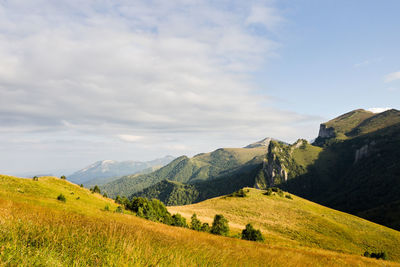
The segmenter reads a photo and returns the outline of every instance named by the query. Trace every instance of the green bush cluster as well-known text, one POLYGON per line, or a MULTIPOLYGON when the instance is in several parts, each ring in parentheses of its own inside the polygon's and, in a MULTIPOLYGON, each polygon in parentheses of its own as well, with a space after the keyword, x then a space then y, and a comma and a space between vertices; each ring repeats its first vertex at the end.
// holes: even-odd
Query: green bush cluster
POLYGON ((260 230, 256 229, 250 224, 251 223, 247 224, 245 229, 242 232, 241 238, 245 240, 255 241, 262 242, 264 241, 264 238, 260 230))
POLYGON ((33 181, 38 181, 40 179, 36 176, 34 176, 33 179, 33 181))
POLYGON ((367 257, 386 260, 388 259, 387 253, 385 252, 369 253, 367 250, 364 254, 365 257, 367 257))
POLYGON ((62 194, 60 194, 57 198, 57 200, 64 202, 66 202, 66 199, 64 195, 62 194))
POLYGON ((283 191, 279 188, 275 187, 271 187, 269 188, 268 188, 266 192, 263 194, 269 196, 274 195, 275 192, 278 196, 283 197, 285 196, 286 198, 291 199, 293 198, 289 195, 285 195, 283 191))
POLYGON ((66 180, 66 176, 62 175, 60 178, 60 179, 65 180, 66 180))
POLYGON ((228 236, 229 232, 229 228, 228 221, 223 215, 219 214, 217 214, 216 216, 215 214, 214 220, 211 227, 210 232, 213 234, 219 235, 228 236))
POLYGON ((239 189, 239 190, 233 193, 228 195, 230 197, 246 197, 247 195, 244 189, 239 189))
POLYGON ((97 184, 96 186, 95 184, 94 188, 90 188, 90 191, 93 193, 99 193, 100 195, 101 191, 100 189, 97 184))

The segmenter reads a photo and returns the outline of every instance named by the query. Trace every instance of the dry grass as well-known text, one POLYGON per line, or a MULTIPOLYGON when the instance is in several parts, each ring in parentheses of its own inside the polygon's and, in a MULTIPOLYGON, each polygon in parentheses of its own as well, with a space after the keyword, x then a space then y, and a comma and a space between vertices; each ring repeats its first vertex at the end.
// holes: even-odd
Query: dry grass
POLYGON ((41 179, 37 182, 2 176, 0 180, 0 265, 45 266, 206 266, 302 266, 306 265, 317 266, 394 266, 394 263, 375 260, 317 249, 287 248, 217 236, 164 225, 144 220, 128 214, 119 214, 100 210, 110 201, 67 182, 51 178, 41 179), (62 190, 70 191, 74 187, 74 196, 80 196, 81 203, 68 198, 66 203, 54 201, 55 196, 62 190))
POLYGON ((250 222, 257 228, 261 229, 266 238, 266 244, 294 248, 305 247, 320 248, 340 252, 362 255, 365 251, 374 252, 386 251, 392 260, 400 261, 400 232, 388 228, 342 212, 336 211, 292 195, 293 199, 288 199, 277 195, 271 196, 262 195, 266 191, 249 188, 248 196, 244 198, 236 197, 220 197, 204 201, 193 205, 168 207, 170 213, 180 213, 189 220, 192 214, 196 213, 199 219, 205 222, 211 223, 215 214, 223 214, 229 221, 233 234, 238 233, 250 222))

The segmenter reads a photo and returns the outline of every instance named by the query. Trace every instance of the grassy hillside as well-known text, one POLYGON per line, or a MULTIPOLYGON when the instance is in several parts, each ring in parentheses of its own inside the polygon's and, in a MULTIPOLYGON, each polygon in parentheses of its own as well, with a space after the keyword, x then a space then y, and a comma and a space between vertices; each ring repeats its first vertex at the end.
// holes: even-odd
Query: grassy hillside
POLYGON ((252 223, 264 233, 267 244, 293 248, 306 247, 320 248, 359 255, 367 251, 386 251, 393 260, 400 261, 400 248, 398 244, 400 237, 400 232, 370 222, 351 215, 336 211, 292 195, 292 199, 276 195, 266 196, 262 190, 248 188, 247 197, 220 197, 211 199, 192 205, 168 207, 169 211, 174 213, 178 212, 189 219, 192 214, 196 213, 199 219, 211 223, 214 214, 223 214, 229 220, 231 228, 238 233, 248 222, 252 223))
POLYGON ((267 147, 258 147, 256 148, 225 148, 216 150, 210 153, 203 153, 190 158, 183 156, 176 159, 169 164, 158 170, 149 174, 141 175, 126 176, 102 186, 102 190, 107 192, 111 196, 122 195, 129 196, 159 182, 166 179, 183 183, 192 183, 199 182, 215 178, 235 170, 253 159, 266 153, 267 147))
POLYGON ((400 212, 397 204, 400 200, 400 123, 389 127, 353 138, 334 143, 324 149, 319 155, 317 159, 308 172, 295 178, 282 185, 284 189, 306 198, 330 207, 362 216, 370 220, 395 228, 400 229, 397 218, 400 218, 400 212))
MULTIPOLYGON (((277 266, 299 265, 320 266, 396 266, 396 263, 312 248, 279 245, 269 241, 264 244, 223 237, 165 225, 141 219, 132 215, 103 211, 106 204, 112 210, 117 207, 112 201, 90 191, 59 179, 50 177, 42 177, 36 181, 0 175, 0 264, 7 266, 154 266, 277 266), (66 196, 66 202, 61 202, 55 199, 61 193, 66 196)), ((283 222, 287 224, 288 218, 283 222)))
POLYGON ((314 144, 319 145, 317 146, 329 145, 332 140, 343 140, 354 137, 360 136, 366 134, 400 123, 400 111, 394 109, 388 110, 384 112, 376 114, 362 109, 358 109, 347 113, 340 116, 325 123, 321 123, 321 128, 325 128, 329 131, 333 131, 333 136, 329 137, 323 137, 319 136, 315 141, 314 144))
POLYGON ((375 114, 372 112, 361 109, 359 109, 347 113, 340 116, 325 123, 323 124, 328 128, 332 128, 336 131, 335 132, 338 137, 343 137, 348 133, 358 126, 361 123, 367 119, 373 117, 375 114))

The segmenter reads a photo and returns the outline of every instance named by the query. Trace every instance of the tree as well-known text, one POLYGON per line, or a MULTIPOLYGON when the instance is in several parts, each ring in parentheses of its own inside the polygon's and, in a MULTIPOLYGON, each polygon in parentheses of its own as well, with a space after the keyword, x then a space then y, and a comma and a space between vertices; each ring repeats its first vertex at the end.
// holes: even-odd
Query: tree
POLYGON ((38 177, 36 176, 34 176, 33 179, 33 181, 38 181, 38 177))
POLYGON ((215 215, 213 223, 211 229, 211 233, 213 234, 227 236, 229 233, 229 229, 228 220, 222 215, 218 214, 216 215, 215 215))
POLYGON ((121 206, 118 206, 115 211, 117 213, 123 213, 123 210, 121 206))
POLYGON ((84 187, 83 184, 79 184, 81 185, 79 186, 83 188, 84 187))
POLYGON ((64 202, 66 202, 66 199, 64 195, 62 194, 60 194, 57 198, 57 200, 64 202))
POLYGON ((202 228, 201 221, 197 219, 197 215, 194 213, 191 218, 191 226, 190 228, 197 231, 201 231, 201 226, 202 228))
POLYGON ((171 225, 175 226, 188 228, 188 226, 186 222, 186 219, 183 217, 178 213, 172 216, 172 223, 171 225))
POLYGON ((66 176, 62 175, 60 178, 64 180, 66 180, 66 176))
POLYGON ((103 197, 108 198, 108 196, 106 192, 104 192, 103 197))
POLYGON ((210 232, 210 227, 208 223, 203 223, 201 227, 201 231, 204 232, 210 232))
POLYGON ((253 241, 257 241, 261 242, 264 241, 264 238, 260 230, 256 229, 255 230, 251 223, 247 224, 245 229, 242 232, 242 239, 247 240, 253 241))
POLYGON ((100 189, 96 184, 95 187, 93 189, 93 193, 99 193, 100 195, 101 191, 100 189))

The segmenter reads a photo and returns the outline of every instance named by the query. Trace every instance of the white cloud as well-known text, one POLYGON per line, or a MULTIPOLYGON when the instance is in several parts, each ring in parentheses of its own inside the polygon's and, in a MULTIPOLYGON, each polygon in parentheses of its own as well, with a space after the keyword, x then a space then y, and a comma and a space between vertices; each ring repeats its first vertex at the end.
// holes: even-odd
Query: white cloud
POLYGON ((373 112, 374 113, 379 113, 392 109, 388 107, 383 108, 377 107, 373 108, 370 108, 366 110, 373 112))
POLYGON ((125 134, 124 134, 117 135, 118 138, 123 141, 130 142, 137 142, 143 139, 143 136, 129 135, 125 134))
POLYGON ((396 80, 400 80, 400 71, 396 72, 390 73, 386 75, 385 74, 384 80, 386 83, 391 82, 396 80))
MULTIPOLYGON (((265 135, 290 140, 299 137, 298 127, 306 135, 309 131, 295 125, 313 118, 269 107, 268 97, 254 94, 255 89, 250 80, 252 71, 258 69, 275 51, 277 44, 262 33, 255 33, 249 25, 262 23, 268 31, 274 29, 283 19, 275 7, 262 1, 233 1, 216 3, 212 1, 118 1, 105 0, 100 2, 84 1, 36 1, 0 1, 0 132, 24 138, 39 133, 43 136, 62 135, 67 142, 73 137, 86 142, 93 139, 100 141, 93 144, 91 157, 108 158, 112 156, 98 156, 99 146, 106 139, 115 140, 115 136, 134 145, 151 139, 155 148, 167 143, 163 151, 153 150, 159 153, 168 153, 167 149, 188 148, 187 153, 205 152, 210 147, 232 143, 243 140, 254 141, 265 135), (133 132, 138 135, 121 134, 133 132)), ((106 144, 103 152, 114 153, 117 145, 106 144)), ((0 161, 11 166, 13 160, 11 156, 0 161)), ((48 154, 55 153, 51 147, 54 142, 46 146, 48 154)), ((12 150, 5 138, 0 145, 12 150)), ((79 148, 74 149, 66 145, 64 149, 82 152, 79 148)), ((135 155, 142 156, 144 152, 138 151, 135 155)))

